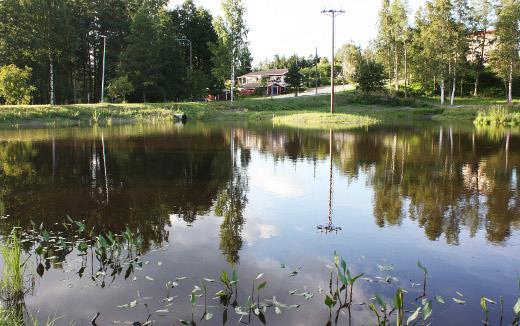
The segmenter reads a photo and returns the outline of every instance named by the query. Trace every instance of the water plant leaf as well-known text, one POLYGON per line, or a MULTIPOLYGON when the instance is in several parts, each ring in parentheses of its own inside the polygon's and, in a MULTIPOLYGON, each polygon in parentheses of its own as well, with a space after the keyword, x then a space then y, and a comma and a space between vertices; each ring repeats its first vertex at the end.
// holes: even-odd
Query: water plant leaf
POLYGON ((445 304, 445 301, 442 296, 438 295, 435 296, 437 302, 442 303, 440 304, 445 304))
POLYGON ((516 315, 520 315, 520 299, 519 297, 514 307, 513 306, 513 310, 516 315))
POLYGON ((425 321, 431 316, 432 312, 432 303, 430 300, 426 300, 426 301, 423 305, 423 320, 425 321))
POLYGON ((145 276, 145 280, 146 279, 150 281, 155 281, 154 278, 153 278, 149 276, 145 276))
POLYGON ((488 312, 487 303, 484 297, 481 297, 480 304, 481 307, 484 312, 486 313, 488 312))
POLYGON ((379 305, 380 307, 385 308, 386 308, 386 304, 383 299, 379 296, 380 295, 376 293, 375 296, 376 301, 379 305))
POLYGON ((275 310, 276 314, 281 314, 282 313, 281 309, 277 306, 276 305, 275 310))
POLYGON ((458 299, 459 298, 452 298, 453 301, 459 304, 461 304, 461 305, 466 303, 466 301, 458 299))
POLYGON ((456 290, 456 294, 461 297, 465 297, 464 296, 461 292, 457 291, 456 290))
POLYGON ((389 265, 381 265, 379 264, 377 265, 379 270, 380 270, 380 272, 392 271, 394 268, 393 266, 389 265))
POLYGON ((487 303, 496 304, 496 301, 490 299, 486 297, 483 297, 483 298, 487 303))
POLYGON ((422 270, 425 275, 429 274, 428 273, 428 271, 426 267, 424 267, 420 261, 419 259, 417 262, 417 267, 422 270))
POLYGON ((238 282, 239 280, 238 281, 238 276, 235 269, 234 271, 233 269, 231 284, 234 284, 238 282))
POLYGON ((327 307, 332 308, 334 304, 334 300, 327 294, 325 298, 325 304, 327 307))
POLYGON ((266 319, 264 313, 261 311, 259 311, 259 313, 257 315, 259 319, 262 323, 262 324, 266 325, 266 319))
POLYGON ((214 279, 204 278, 203 279, 203 280, 209 283, 213 283, 216 281, 214 279))
POLYGON ((213 318, 213 314, 208 312, 207 314, 206 312, 205 319, 205 320, 209 321, 210 320, 213 318))
POLYGON ((301 267, 298 268, 290 273, 289 276, 289 277, 293 277, 297 275, 298 275, 298 274, 301 269, 301 267))
POLYGON ((410 325, 412 323, 417 319, 422 308, 423 307, 418 307, 412 315, 411 314, 407 320, 407 321, 406 325, 410 325))
POLYGON ((350 285, 348 280, 344 274, 340 272, 338 272, 338 276, 341 282, 346 286, 350 285))
POLYGON ((266 286, 267 282, 268 281, 265 281, 263 282, 259 285, 257 289, 260 290, 264 288, 266 286))
POLYGON ((221 276, 220 274, 220 279, 222 283, 226 284, 230 282, 229 281, 228 275, 226 271, 222 271, 221 276))
POLYGON ((85 252, 88 250, 88 244, 86 242, 82 242, 78 245, 78 249, 79 251, 84 253, 85 252))
POLYGON ((41 277, 43 277, 45 269, 43 264, 42 263, 39 263, 38 267, 37 265, 37 274, 41 277))

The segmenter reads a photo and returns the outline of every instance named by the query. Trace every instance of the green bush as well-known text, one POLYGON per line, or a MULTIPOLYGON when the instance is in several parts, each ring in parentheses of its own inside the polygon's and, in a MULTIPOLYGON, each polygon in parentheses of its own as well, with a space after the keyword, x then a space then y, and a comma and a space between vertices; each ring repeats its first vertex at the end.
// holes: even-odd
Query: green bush
POLYGON ((0 67, 0 97, 2 97, 7 105, 28 105, 31 101, 31 93, 36 89, 30 84, 32 69, 27 67, 23 69, 19 68, 15 65, 8 65, 6 66, 0 67))
POLYGON ((121 101, 125 102, 128 95, 134 91, 134 85, 129 81, 128 76, 121 76, 110 81, 110 82, 107 88, 107 92, 108 96, 114 100, 121 101))
POLYGON ((384 67, 383 65, 373 60, 363 60, 360 64, 358 69, 354 77, 356 83, 357 83, 360 90, 366 93, 375 91, 383 89, 385 82, 387 78, 384 67))

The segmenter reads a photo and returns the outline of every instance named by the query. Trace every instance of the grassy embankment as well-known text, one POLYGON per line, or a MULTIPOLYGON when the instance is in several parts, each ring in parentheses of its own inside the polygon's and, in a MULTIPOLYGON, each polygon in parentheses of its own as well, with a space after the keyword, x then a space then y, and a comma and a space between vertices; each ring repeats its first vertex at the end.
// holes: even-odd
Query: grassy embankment
POLYGON ((393 121, 405 119, 414 119, 431 118, 441 120, 462 120, 473 121, 481 110, 489 110, 494 105, 502 102, 496 99, 457 99, 455 107, 439 106, 434 98, 415 98, 411 99, 393 98, 386 96, 365 96, 352 92, 337 94, 336 110, 338 114, 333 117, 328 115, 330 99, 328 95, 308 97, 270 99, 266 98, 257 98, 239 99, 231 107, 229 102, 198 103, 194 102, 170 103, 69 105, 51 106, 0 106, 0 123, 15 125, 32 123, 50 125, 56 124, 101 123, 108 124, 119 121, 155 121, 174 120, 173 114, 183 112, 192 120, 226 120, 271 121, 281 124, 300 125, 319 127, 334 125, 349 126, 371 124, 378 121, 393 121))

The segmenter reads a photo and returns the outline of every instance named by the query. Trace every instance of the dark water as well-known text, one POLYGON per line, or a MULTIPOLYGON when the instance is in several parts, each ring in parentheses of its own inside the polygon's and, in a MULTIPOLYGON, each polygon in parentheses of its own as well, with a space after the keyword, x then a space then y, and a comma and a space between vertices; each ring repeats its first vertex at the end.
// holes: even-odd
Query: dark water
MULTIPOLYGON (((372 127, 368 129, 326 132, 255 126, 188 123, 184 125, 139 125, 104 128, 28 129, 0 131, 0 232, 6 237, 14 225, 29 231, 32 222, 56 233, 67 214, 100 233, 139 229, 144 241, 141 246, 143 266, 136 269, 125 279, 126 266, 115 273, 109 268, 98 274, 99 261, 79 256, 77 250, 51 259, 35 278, 35 287, 25 297, 26 308, 44 321, 49 316, 62 316, 58 324, 72 322, 86 326, 99 311, 98 325, 108 325, 116 321, 154 320, 157 325, 179 324, 179 319, 192 319, 188 295, 202 277, 218 279, 220 271, 236 269, 240 279, 239 301, 246 302, 253 280, 260 272, 268 283, 261 296, 302 306, 279 315, 270 310, 266 317, 269 325, 325 325, 330 317, 319 289, 328 290, 333 251, 344 257, 353 273, 362 272, 374 282, 360 280, 354 293, 354 302, 369 302, 376 292, 390 301, 398 286, 406 290, 406 307, 411 310, 420 302, 414 301, 422 292, 422 273, 416 265, 418 259, 429 269, 428 296, 442 295, 447 304, 434 303, 432 320, 435 325, 477 325, 483 318, 479 303, 482 295, 497 301, 504 296, 505 321, 511 321, 513 307, 519 293, 517 274, 520 270, 520 186, 518 178, 520 163, 520 134, 510 130, 479 130, 470 125, 457 126, 429 124, 372 127), (178 287, 167 293, 165 283, 184 276, 178 287), (293 290, 315 294, 310 300, 287 293, 293 290), (178 295, 165 313, 164 297, 178 295), (117 308, 138 299, 135 308, 117 308), (456 304, 451 298, 466 300, 466 305, 456 304), (299 273, 291 278, 288 274, 301 267, 299 273)), ((355 324, 375 324, 367 306, 358 305, 353 314, 355 324)), ((201 324, 221 324, 223 309, 215 300, 208 299, 213 320, 201 324)), ((490 321, 497 324, 499 307, 490 304, 490 321)), ((209 298, 222 287, 216 283, 209 285, 209 298)), ((41 263, 34 254, 28 260, 33 268, 41 263)), ((228 323, 236 324, 237 316, 231 308, 228 323)), ((347 324, 346 314, 340 313, 340 324, 347 324)), ((197 320, 201 318, 201 307, 196 306, 197 320)), ((26 244, 27 253, 35 250, 26 244)))

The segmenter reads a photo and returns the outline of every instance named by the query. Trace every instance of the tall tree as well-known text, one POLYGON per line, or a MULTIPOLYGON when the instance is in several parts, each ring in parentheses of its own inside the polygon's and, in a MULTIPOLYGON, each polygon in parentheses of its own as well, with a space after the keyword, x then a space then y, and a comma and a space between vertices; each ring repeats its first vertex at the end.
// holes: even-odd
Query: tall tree
POLYGON ((347 43, 340 47, 336 55, 337 60, 341 64, 343 77, 346 82, 353 83, 356 72, 362 59, 362 55, 361 48, 351 43, 347 43))
POLYGON ((507 101, 511 106, 512 102, 513 77, 518 73, 520 65, 519 53, 520 49, 520 0, 502 0, 497 10, 497 21, 496 28, 497 44, 496 49, 491 53, 492 64, 492 68, 498 76, 502 78, 507 86, 507 101))
POLYGON ((303 77, 301 73, 300 72, 300 67, 295 63, 293 63, 288 70, 288 72, 285 78, 285 82, 292 88, 293 88, 295 92, 295 96, 298 96, 299 90, 302 85, 303 77))
POLYGON ((446 83, 454 73, 453 65, 462 54, 458 52, 458 38, 461 35, 456 32, 456 24, 453 15, 453 7, 450 0, 434 0, 431 2, 427 2, 424 10, 420 10, 416 20, 416 32, 414 38, 414 50, 415 62, 418 63, 415 75, 428 74, 435 79, 434 84, 440 83, 440 100, 441 104, 445 104, 446 83))
MULTIPOLYGON (((216 20, 215 27, 219 40, 211 46, 215 60, 213 61, 215 65, 214 70, 216 77, 222 80, 222 76, 220 74, 227 69, 216 64, 230 66, 231 96, 231 101, 234 101, 234 93, 235 77, 238 65, 251 60, 242 60, 250 56, 245 55, 248 45, 247 39, 248 31, 245 20, 245 13, 246 9, 243 0, 222 0, 223 17, 216 20)), ((247 68, 242 66, 242 69, 247 68)))
POLYGON ((494 41, 493 37, 490 37, 490 30, 493 23, 493 8, 491 0, 473 0, 472 5, 472 19, 471 42, 470 55, 474 72, 474 78, 475 76, 473 96, 478 96, 480 75, 484 70, 488 55, 486 51, 487 49, 494 41))
POLYGON ((160 37, 158 32, 160 27, 161 21, 162 8, 164 4, 149 0, 144 0, 141 4, 133 18, 130 33, 126 41, 128 44, 122 56, 122 71, 128 75, 129 79, 135 87, 137 91, 141 92, 143 102, 146 102, 147 94, 151 93, 156 96, 161 93, 160 75, 163 67, 163 63, 160 56, 160 37))

